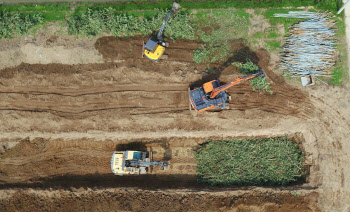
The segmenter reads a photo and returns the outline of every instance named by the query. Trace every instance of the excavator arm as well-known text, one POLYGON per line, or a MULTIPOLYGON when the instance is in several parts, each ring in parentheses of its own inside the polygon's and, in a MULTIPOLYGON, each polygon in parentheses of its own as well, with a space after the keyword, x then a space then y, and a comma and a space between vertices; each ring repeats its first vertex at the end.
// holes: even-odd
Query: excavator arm
POLYGON ((213 99, 219 94, 223 91, 224 91, 231 87, 240 83, 254 78, 260 76, 264 78, 266 77, 266 75, 262 69, 258 69, 260 70, 255 74, 250 75, 241 77, 237 79, 219 87, 213 89, 213 91, 211 93, 210 98, 213 99))
POLYGON ((180 8, 180 5, 178 3, 174 2, 172 7, 170 11, 166 17, 163 21, 163 23, 157 35, 157 40, 161 42, 163 41, 163 39, 162 34, 166 25, 166 24, 168 21, 172 16, 175 12, 176 10, 180 8))

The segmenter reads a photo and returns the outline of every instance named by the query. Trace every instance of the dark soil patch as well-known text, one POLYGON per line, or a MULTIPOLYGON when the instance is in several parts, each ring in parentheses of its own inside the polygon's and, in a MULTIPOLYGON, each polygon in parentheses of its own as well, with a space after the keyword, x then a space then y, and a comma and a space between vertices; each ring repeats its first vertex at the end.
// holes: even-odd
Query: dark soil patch
POLYGON ((61 190, 59 196, 38 195, 27 193, 24 191, 18 191, 9 199, 0 201, 0 211, 38 211, 101 211, 216 211, 220 210, 227 211, 277 211, 281 212, 297 211, 301 212, 312 211, 320 211, 317 205, 318 194, 314 192, 305 195, 295 196, 289 193, 250 192, 242 195, 231 195, 227 194, 219 195, 207 193, 201 194, 192 192, 182 193, 173 193, 175 192, 166 193, 157 191, 133 190, 120 190, 97 192, 91 190, 88 193, 83 187, 75 192, 61 190), (81 190, 85 193, 78 194, 81 190))
MULTIPOLYGON (((102 54, 105 61, 132 59, 142 58, 142 50, 143 42, 147 42, 148 37, 140 37, 140 36, 120 38, 121 37, 108 36, 110 37, 103 37, 97 40, 95 44, 95 48, 102 54)), ((193 62, 192 57, 194 50, 200 47, 200 43, 188 40, 181 40, 179 39, 175 41, 169 40, 169 46, 166 50, 165 54, 169 56, 167 60, 172 61, 193 62)), ((147 57, 143 59, 148 60, 147 57)))

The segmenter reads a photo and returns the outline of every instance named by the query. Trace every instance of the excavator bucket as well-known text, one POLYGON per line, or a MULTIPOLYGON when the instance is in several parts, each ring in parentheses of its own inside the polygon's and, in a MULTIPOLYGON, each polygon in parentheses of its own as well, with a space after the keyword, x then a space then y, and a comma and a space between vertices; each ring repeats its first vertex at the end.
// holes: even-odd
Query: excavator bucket
POLYGON ((264 70, 263 69, 259 69, 258 71, 261 77, 264 78, 266 77, 266 74, 264 70))
POLYGON ((176 10, 180 8, 180 5, 178 3, 174 2, 172 6, 172 10, 176 10))
POLYGON ((302 86, 308 86, 313 85, 315 84, 314 79, 315 78, 311 75, 307 75, 309 76, 302 76, 301 78, 302 86))

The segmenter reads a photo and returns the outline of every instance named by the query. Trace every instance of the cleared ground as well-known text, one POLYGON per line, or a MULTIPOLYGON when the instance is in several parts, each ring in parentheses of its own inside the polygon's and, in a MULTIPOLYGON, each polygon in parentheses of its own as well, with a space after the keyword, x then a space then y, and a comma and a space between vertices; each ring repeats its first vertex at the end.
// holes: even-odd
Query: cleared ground
POLYGON ((272 57, 263 49, 253 51, 238 41, 232 43, 233 56, 225 62, 209 65, 217 71, 205 71, 206 66, 193 63, 191 58, 192 50, 200 44, 187 41, 172 42, 168 50, 169 60, 155 63, 141 57, 142 38, 117 39, 110 37, 79 41, 63 36, 52 39, 52 35, 43 33, 32 43, 26 43, 23 38, 9 41, 1 40, 0 55, 33 55, 20 65, 20 59, 1 59, 0 84, 0 125, 2 153, 0 157, 0 209, 5 210, 94 210, 122 210, 167 209, 165 202, 172 202, 173 206, 168 210, 214 210, 287 211, 294 210, 307 211, 311 210, 338 211, 348 209, 350 184, 345 180, 350 177, 349 160, 350 95, 346 86, 340 87, 322 86, 303 88, 290 85, 272 69, 272 57), (310 175, 305 184, 282 188, 209 188, 197 185, 195 181, 196 164, 193 157, 192 148, 209 138, 215 139, 260 136, 297 135, 306 157, 305 163, 310 167, 310 175), (253 92, 248 81, 228 90, 232 98, 229 110, 218 112, 197 114, 189 111, 187 89, 217 77, 224 83, 238 77, 236 68, 228 63, 241 60, 246 56, 266 71, 273 94, 253 92), (155 151, 155 159, 169 159, 172 165, 168 171, 154 169, 152 175, 129 178, 112 176, 109 163, 113 150, 131 142, 137 142, 140 147, 155 151), (44 49, 46 53, 33 54, 38 48, 44 49), (61 57, 70 51, 69 60, 61 57))

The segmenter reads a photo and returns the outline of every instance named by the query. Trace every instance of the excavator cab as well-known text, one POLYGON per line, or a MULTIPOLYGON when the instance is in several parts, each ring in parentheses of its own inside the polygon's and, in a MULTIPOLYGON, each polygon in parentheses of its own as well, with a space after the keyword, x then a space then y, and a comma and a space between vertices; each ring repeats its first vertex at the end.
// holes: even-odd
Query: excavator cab
POLYGON ((111 169, 114 174, 122 176, 123 175, 133 175, 146 174, 150 173, 150 167, 153 166, 158 166, 162 167, 163 171, 169 169, 169 162, 167 161, 152 161, 152 152, 144 152, 138 151, 128 150, 126 151, 116 151, 112 154, 111 163, 111 169))
POLYGON ((226 105, 228 97, 227 96, 227 92, 225 91, 220 92, 217 96, 213 99, 210 98, 211 94, 214 90, 216 88, 220 87, 220 82, 217 80, 213 80, 204 84, 203 83, 203 87, 198 87, 193 90, 190 91, 190 101, 193 108, 197 113, 199 113, 206 110, 210 110, 223 109, 227 108, 226 105))
POLYGON ((189 89, 190 109, 192 108, 198 113, 208 110, 220 110, 228 108, 227 104, 230 97, 228 97, 226 90, 231 87, 240 83, 254 78, 260 76, 265 79, 266 75, 262 69, 259 69, 257 73, 241 77, 224 85, 221 86, 219 80, 214 80, 204 83, 202 87, 197 87, 192 90, 189 89))
POLYGON ((157 62, 155 61, 159 61, 163 55, 165 51, 165 47, 168 45, 164 42, 159 42, 156 37, 152 36, 151 36, 143 48, 144 50, 143 52, 146 57, 151 60, 157 62))
POLYGON ((146 44, 143 41, 143 45, 142 56, 144 55, 149 59, 155 62, 159 61, 161 59, 166 59, 167 57, 168 56, 164 55, 165 49, 169 45, 166 41, 165 43, 163 37, 163 32, 167 22, 172 16, 175 12, 176 10, 180 8, 180 6, 178 3, 174 2, 170 11, 164 20, 162 25, 157 35, 155 36, 152 35, 149 39, 146 44))

